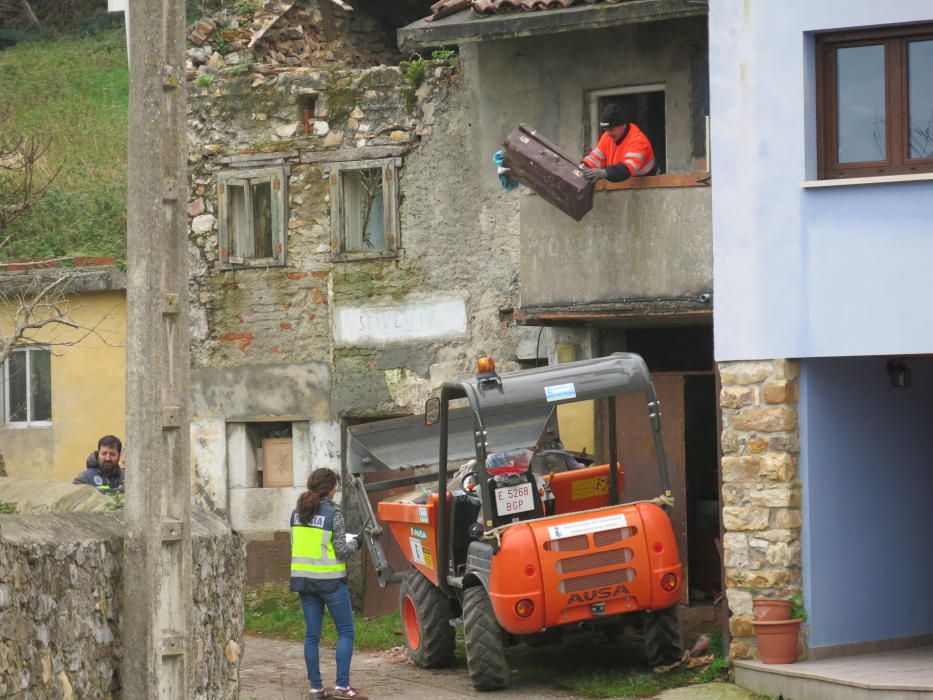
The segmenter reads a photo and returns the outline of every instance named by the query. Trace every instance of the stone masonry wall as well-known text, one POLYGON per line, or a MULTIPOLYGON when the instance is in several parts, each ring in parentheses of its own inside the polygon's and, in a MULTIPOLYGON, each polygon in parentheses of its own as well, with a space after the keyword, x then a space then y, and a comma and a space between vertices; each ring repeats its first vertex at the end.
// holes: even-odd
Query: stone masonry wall
MULTIPOLYGON (((0 515, 0 697, 23 700, 119 698, 120 694, 122 596, 133 593, 122 588, 123 526, 119 513, 50 513, 42 515, 0 515)), ((200 510, 192 516, 193 593, 194 603, 191 699, 237 698, 239 657, 242 643, 245 560, 241 539, 218 518, 200 510)))
POLYGON ((800 447, 797 409, 799 365, 798 361, 778 359, 772 361, 720 362, 722 427, 722 491, 726 593, 731 613, 730 630, 732 637, 730 658, 752 658, 756 652, 752 619, 752 597, 787 597, 801 591, 801 485, 797 478, 797 464, 800 447))
POLYGON ((189 140, 192 191, 189 204, 193 302, 192 359, 195 369, 320 362, 332 368, 332 416, 396 415, 411 412, 444 380, 472 373, 477 356, 491 352, 503 370, 515 369, 515 349, 522 331, 510 318, 518 294, 517 198, 506 193, 482 193, 468 157, 471 137, 468 87, 456 61, 426 61, 421 82, 413 82, 400 67, 299 69, 219 80, 207 87, 191 86, 189 140), (370 159, 374 151, 403 159, 399 179, 402 253, 395 259, 334 262, 330 212, 329 160, 370 159), (217 174, 225 169, 259 167, 277 162, 289 168, 287 265, 260 269, 223 269, 218 261, 217 174), (337 304, 365 306, 403 304, 408 300, 454 294, 466 299, 467 331, 465 338, 335 348, 332 329, 332 307, 337 304), (315 97, 314 121, 308 134, 299 121, 299 101, 308 95, 315 97))

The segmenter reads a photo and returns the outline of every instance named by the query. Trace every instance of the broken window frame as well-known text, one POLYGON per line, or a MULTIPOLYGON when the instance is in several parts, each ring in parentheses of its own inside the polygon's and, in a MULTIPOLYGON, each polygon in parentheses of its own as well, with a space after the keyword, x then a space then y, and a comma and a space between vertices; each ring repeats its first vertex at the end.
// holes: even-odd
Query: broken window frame
POLYGON ((11 402, 10 393, 12 384, 10 378, 10 363, 12 355, 5 360, 0 370, 0 398, 2 398, 2 410, 3 424, 9 428, 21 428, 48 427, 52 426, 52 404, 51 349, 46 346, 40 345, 13 349, 13 354, 26 354, 25 378, 26 420, 11 420, 11 402), (49 418, 44 420, 33 420, 34 406, 34 399, 32 383, 33 379, 32 365, 34 360, 34 355, 41 352, 49 355, 49 383, 48 392, 49 418))
POLYGON ((224 268, 246 267, 269 267, 286 265, 287 213, 287 201, 288 171, 284 166, 224 171, 218 174, 219 263, 224 268), (271 197, 270 225, 272 256, 256 257, 256 228, 253 219, 252 186, 269 182, 271 197), (243 187, 246 224, 237 240, 231 239, 235 232, 230 231, 231 200, 230 187, 243 187), (232 253, 242 253, 250 250, 250 255, 232 253))
POLYGON ((398 172, 403 160, 397 157, 388 158, 341 162, 335 162, 330 165, 330 201, 332 232, 331 249, 331 261, 347 261, 397 258, 403 250, 401 246, 400 235, 398 172), (350 171, 369 170, 380 169, 382 177, 384 231, 386 246, 384 250, 351 250, 347 248, 347 234, 344 208, 346 197, 343 174, 350 171))
MULTIPOLYGON (((664 159, 657 158, 658 174, 664 174, 669 172, 667 161, 668 124, 667 105, 667 87, 665 83, 652 83, 639 85, 615 87, 604 89, 588 90, 585 95, 586 111, 588 117, 585 128, 583 153, 587 153, 596 146, 603 132, 599 125, 600 99, 618 96, 625 96, 649 93, 662 93, 665 105, 663 129, 664 129, 664 159)), ((652 145, 657 152, 657 146, 652 139, 652 145)), ((652 135, 646 133, 650 140, 652 135)), ((645 129, 639 124, 639 128, 645 129)))

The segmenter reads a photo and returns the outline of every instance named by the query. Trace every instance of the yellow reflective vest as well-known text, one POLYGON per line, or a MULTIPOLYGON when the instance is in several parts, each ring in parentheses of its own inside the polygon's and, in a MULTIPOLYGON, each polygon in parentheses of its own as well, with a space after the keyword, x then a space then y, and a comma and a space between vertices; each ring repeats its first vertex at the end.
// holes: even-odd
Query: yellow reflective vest
POLYGON ((317 513, 307 525, 299 522, 297 510, 291 517, 291 579, 340 579, 346 577, 346 564, 337 558, 333 545, 333 522, 336 509, 329 501, 323 500, 317 513))

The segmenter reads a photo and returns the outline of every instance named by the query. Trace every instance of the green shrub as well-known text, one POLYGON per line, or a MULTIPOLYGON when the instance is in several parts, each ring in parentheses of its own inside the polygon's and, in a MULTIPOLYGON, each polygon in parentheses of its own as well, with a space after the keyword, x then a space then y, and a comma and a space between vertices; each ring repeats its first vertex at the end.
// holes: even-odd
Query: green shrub
POLYGON ((411 60, 402 62, 401 66, 405 73, 406 82, 413 88, 418 88, 423 80, 425 67, 425 62, 423 58, 416 54, 411 60))
POLYGON ((791 619, 800 619, 804 621, 808 619, 807 613, 805 609, 803 599, 800 594, 795 594, 791 596, 792 607, 791 614, 791 619))
POLYGON ((198 76, 195 82, 198 87, 210 87, 214 83, 215 77, 213 74, 207 73, 203 73, 198 76))
POLYGON ((261 9, 262 5, 261 0, 236 0, 235 11, 238 15, 253 15, 261 9))

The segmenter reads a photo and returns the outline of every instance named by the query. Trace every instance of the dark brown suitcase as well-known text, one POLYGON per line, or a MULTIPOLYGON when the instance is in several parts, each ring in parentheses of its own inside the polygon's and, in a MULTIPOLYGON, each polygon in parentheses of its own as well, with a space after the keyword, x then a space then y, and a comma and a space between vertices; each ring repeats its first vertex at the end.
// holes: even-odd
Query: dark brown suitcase
POLYGON ((580 221, 592 207, 594 183, 585 179, 580 163, 583 158, 573 158, 524 123, 506 137, 504 145, 504 165, 511 169, 511 174, 517 180, 576 221, 580 221))

